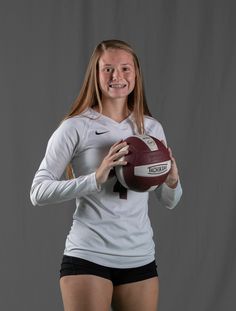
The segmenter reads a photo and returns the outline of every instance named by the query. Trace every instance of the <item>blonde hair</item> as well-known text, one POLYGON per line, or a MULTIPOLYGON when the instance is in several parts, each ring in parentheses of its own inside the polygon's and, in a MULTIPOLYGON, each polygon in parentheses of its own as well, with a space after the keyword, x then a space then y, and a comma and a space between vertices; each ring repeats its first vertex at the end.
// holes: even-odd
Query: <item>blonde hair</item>
MULTIPOLYGON (((132 112, 135 125, 139 134, 144 133, 144 115, 148 115, 151 116, 147 103, 145 93, 143 81, 142 74, 138 58, 131 46, 125 42, 120 40, 106 40, 99 43, 95 48, 91 56, 80 92, 70 109, 68 113, 65 115, 60 124, 65 120, 81 113, 90 107, 98 105, 99 109, 99 113, 102 113, 102 109, 101 92, 99 88, 98 79, 98 62, 102 54, 108 49, 120 49, 132 54, 135 68, 135 83, 134 90, 128 95, 127 106, 128 104, 128 109, 132 112)), ((70 162, 66 169, 67 178, 70 179, 74 177, 72 168, 70 162)))

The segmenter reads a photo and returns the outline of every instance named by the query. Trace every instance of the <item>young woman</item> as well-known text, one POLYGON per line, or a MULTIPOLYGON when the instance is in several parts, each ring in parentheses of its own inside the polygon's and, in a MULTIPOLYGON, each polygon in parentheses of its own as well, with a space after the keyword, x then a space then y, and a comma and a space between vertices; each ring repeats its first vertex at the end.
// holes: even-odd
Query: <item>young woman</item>
MULTIPOLYGON (((123 140, 130 135, 146 133, 153 136, 166 143, 165 135, 161 124, 151 116, 146 101, 139 62, 137 57, 130 45, 120 40, 106 40, 97 45, 91 57, 83 84, 79 95, 71 109, 49 139, 45 155, 33 180, 30 195, 33 205, 42 205, 76 199, 76 209, 73 216, 73 223, 66 240, 60 273, 60 286, 65 311, 109 311, 111 304, 114 311, 157 311, 159 285, 152 229, 148 215, 148 192, 141 193, 128 190, 126 199, 121 198, 116 188, 117 180, 113 168, 118 165, 127 165, 119 159, 129 151, 120 151, 126 144, 123 140), (65 170, 67 174, 67 180, 59 180, 65 170)), ((171 209, 175 207, 182 194, 176 162, 169 147, 172 165, 170 173, 164 184, 155 190, 158 201, 164 207, 171 209)))

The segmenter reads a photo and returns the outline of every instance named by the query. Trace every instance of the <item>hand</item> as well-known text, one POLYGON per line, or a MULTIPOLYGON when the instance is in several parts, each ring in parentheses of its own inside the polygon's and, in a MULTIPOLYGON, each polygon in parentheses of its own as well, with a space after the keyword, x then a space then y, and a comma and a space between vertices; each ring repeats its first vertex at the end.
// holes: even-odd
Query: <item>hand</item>
MULTIPOLYGON (((176 188, 179 178, 177 165, 175 159, 172 154, 172 151, 170 147, 167 147, 171 160, 171 168, 167 177, 165 181, 168 187, 173 188, 173 189, 176 188)), ((165 146, 166 145, 163 139, 162 142, 165 146)))
POLYGON ((97 184, 101 185, 107 181, 111 169, 118 165, 125 165, 128 163, 125 161, 121 161, 120 158, 127 154, 129 150, 118 151, 123 147, 127 146, 127 142, 123 142, 119 141, 112 145, 108 153, 104 158, 102 162, 96 171, 95 177, 96 177, 97 184))

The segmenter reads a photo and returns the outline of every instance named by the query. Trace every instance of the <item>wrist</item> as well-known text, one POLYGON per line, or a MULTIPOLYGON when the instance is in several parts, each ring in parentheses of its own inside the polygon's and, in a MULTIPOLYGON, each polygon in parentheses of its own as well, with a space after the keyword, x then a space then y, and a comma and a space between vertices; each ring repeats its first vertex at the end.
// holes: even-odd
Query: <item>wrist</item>
POLYGON ((168 187, 173 189, 176 188, 176 187, 178 183, 179 178, 169 178, 169 179, 165 181, 165 182, 168 187))
POLYGON ((95 172, 95 182, 98 190, 99 189, 100 191, 101 187, 101 184, 97 175, 97 172, 95 172))
POLYGON ((101 184, 99 178, 97 171, 95 173, 95 179, 98 186, 101 184))

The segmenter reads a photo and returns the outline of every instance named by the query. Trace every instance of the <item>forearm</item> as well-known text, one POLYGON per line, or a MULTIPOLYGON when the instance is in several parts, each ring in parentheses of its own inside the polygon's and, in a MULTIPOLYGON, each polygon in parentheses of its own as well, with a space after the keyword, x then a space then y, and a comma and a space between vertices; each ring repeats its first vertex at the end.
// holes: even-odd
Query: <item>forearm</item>
POLYGON ((175 188, 173 184, 173 188, 168 186, 166 183, 164 183, 158 188, 155 191, 156 196, 158 200, 162 207, 167 207, 165 208, 171 209, 175 208, 179 201, 183 193, 182 188, 180 181, 181 180, 178 180, 175 188))
POLYGON ((31 201, 34 206, 40 206, 57 203, 70 200, 81 196, 85 195, 94 191, 99 191, 97 186, 95 177, 95 173, 90 174, 85 176, 81 176, 73 179, 60 181, 47 178, 43 177, 43 173, 39 173, 33 181, 30 192, 30 197, 31 201))

